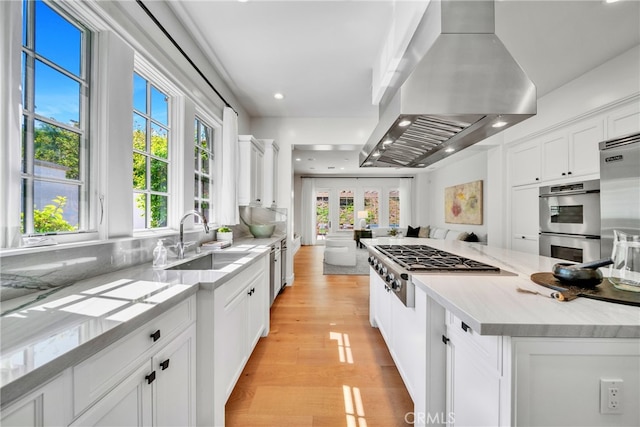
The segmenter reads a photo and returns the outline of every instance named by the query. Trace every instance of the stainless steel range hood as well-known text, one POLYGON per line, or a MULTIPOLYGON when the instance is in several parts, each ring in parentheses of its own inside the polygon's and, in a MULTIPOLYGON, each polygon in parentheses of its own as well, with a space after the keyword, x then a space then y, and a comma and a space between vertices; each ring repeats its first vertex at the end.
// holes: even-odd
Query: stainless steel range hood
POLYGON ((360 153, 360 167, 425 167, 536 114, 536 88, 495 34, 494 1, 432 0, 429 5, 410 44, 405 60, 405 79, 401 75, 392 85, 390 95, 380 103, 378 124, 360 153))

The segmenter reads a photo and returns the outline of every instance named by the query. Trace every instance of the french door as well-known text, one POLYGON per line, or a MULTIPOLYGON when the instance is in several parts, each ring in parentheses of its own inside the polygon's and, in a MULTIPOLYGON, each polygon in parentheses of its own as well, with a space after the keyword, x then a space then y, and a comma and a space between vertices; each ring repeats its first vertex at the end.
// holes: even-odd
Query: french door
POLYGON ((353 230, 355 222, 355 190, 346 188, 344 189, 317 189, 315 198, 316 214, 315 226, 316 230, 316 239, 321 240, 325 239, 327 234, 342 231, 353 230))

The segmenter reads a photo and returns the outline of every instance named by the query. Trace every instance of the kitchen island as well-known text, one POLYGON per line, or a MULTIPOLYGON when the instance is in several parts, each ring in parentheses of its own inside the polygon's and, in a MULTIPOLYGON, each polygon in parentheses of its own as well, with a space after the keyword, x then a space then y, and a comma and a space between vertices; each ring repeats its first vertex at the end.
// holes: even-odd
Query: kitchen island
POLYGON ((503 274, 463 273, 416 273, 411 276, 411 286, 415 286, 415 307, 404 306, 375 271, 371 269, 371 324, 379 328, 414 401, 416 412, 411 416, 416 425, 436 424, 465 425, 639 425, 640 411, 637 404, 640 394, 640 307, 617 304, 583 298, 562 302, 550 297, 552 290, 537 285, 529 279, 531 273, 549 271, 558 260, 477 244, 455 241, 408 238, 362 239, 372 254, 376 253, 375 245, 426 245, 501 268, 503 274), (611 398, 610 389, 623 391, 611 398), (519 293, 518 288, 541 294, 519 293))

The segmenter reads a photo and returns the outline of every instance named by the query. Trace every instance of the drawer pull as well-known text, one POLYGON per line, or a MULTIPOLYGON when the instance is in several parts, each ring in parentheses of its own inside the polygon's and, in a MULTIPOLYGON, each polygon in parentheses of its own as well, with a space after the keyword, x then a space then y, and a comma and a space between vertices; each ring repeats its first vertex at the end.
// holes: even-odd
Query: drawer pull
POLYGON ((160 366, 162 370, 166 370, 169 367, 170 359, 166 359, 166 360, 160 363, 160 366))
POLYGON ((442 341, 446 346, 449 343, 450 339, 443 335, 442 336, 442 341))
POLYGON ((468 332, 470 328, 466 323, 462 322, 461 323, 461 328, 466 332, 468 332))
POLYGON ((154 380, 155 382, 156 376, 156 372, 154 371, 151 373, 144 377, 146 378, 148 384, 151 384, 154 380))
POLYGON ((156 330, 155 332, 150 335, 150 336, 154 342, 158 341, 160 339, 161 335, 161 334, 160 330, 156 330))

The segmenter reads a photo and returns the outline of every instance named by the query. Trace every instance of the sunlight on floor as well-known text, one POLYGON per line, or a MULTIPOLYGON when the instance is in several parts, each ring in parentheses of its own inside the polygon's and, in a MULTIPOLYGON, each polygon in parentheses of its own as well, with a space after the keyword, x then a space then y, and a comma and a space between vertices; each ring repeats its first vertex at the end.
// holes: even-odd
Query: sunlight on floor
POLYGON ((338 347, 339 359, 341 363, 345 363, 353 364, 354 362, 351 348, 348 334, 344 334, 335 332, 330 332, 330 340, 337 340, 338 347))
POLYGON ((343 392, 344 398, 347 427, 366 427, 367 425, 361 396, 359 388, 343 385, 343 392))

